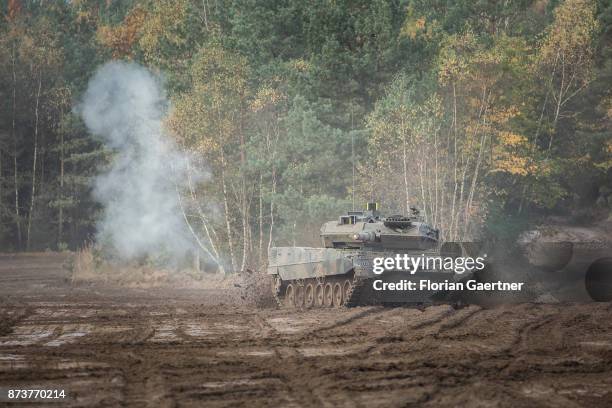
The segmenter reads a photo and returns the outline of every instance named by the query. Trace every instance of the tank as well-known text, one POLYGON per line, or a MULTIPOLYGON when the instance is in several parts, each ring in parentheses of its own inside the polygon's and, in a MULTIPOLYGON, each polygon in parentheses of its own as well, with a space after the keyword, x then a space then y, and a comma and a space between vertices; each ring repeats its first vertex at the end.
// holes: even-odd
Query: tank
POLYGON ((452 281, 456 279, 456 273, 420 268, 413 275, 403 271, 386 270, 383 274, 374 274, 374 259, 378 257, 415 256, 436 256, 440 254, 439 231, 423 221, 417 209, 412 207, 410 215, 396 215, 385 217, 380 213, 376 203, 368 203, 364 211, 350 211, 335 220, 323 223, 320 233, 323 247, 271 247, 268 256, 268 274, 274 277, 274 292, 279 305, 285 307, 333 307, 388 303, 402 303, 419 304, 431 302, 439 292, 434 290, 403 291, 375 290, 373 286, 375 280, 387 282, 413 281, 417 282, 425 276, 431 281, 452 281))

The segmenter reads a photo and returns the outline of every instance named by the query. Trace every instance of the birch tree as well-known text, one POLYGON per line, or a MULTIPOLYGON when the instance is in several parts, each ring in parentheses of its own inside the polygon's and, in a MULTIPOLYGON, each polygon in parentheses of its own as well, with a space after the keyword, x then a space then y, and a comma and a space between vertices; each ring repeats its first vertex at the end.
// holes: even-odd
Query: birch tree
MULTIPOLYGON (((176 97, 173 102, 173 109, 168 120, 168 127, 176 137, 179 144, 192 155, 204 159, 199 162, 204 166, 199 170, 212 172, 212 186, 208 186, 208 191, 214 191, 221 199, 223 210, 223 219, 224 241, 231 270, 236 271, 244 268, 247 262, 248 231, 249 225, 249 200, 244 172, 246 159, 245 152, 246 144, 244 123, 249 92, 247 87, 248 67, 244 59, 224 49, 218 45, 213 44, 201 49, 194 58, 191 69, 192 87, 190 91, 176 97), (232 197, 232 184, 238 186, 235 190, 237 200, 232 197), (239 260, 238 251, 242 248, 242 255, 239 260), (237 232, 237 222, 241 230, 237 232)), ((210 219, 202 216, 205 212, 198 212, 204 230, 214 230, 210 219)), ((208 244, 213 252, 214 240, 207 235, 208 244)), ((219 264, 223 259, 215 259, 219 264)), ((194 187, 192 192, 198 189, 194 187)))

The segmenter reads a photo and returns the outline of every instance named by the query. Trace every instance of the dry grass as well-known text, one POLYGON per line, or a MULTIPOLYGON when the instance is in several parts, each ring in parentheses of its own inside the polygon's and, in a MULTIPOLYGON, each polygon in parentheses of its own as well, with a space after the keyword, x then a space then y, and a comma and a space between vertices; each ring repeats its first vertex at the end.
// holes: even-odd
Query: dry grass
POLYGON ((72 264, 72 283, 104 283, 110 285, 119 285, 123 287, 158 287, 162 286, 183 287, 201 287, 213 285, 217 287, 225 280, 222 276, 211 274, 206 274, 190 269, 182 269, 162 268, 134 262, 113 262, 103 259, 96 251, 94 245, 88 245, 74 253, 72 264))
POLYGON ((233 303, 250 304, 259 307, 276 307, 272 289, 272 282, 269 276, 262 272, 248 270, 244 272, 229 275, 205 273, 191 269, 180 269, 162 268, 134 263, 120 263, 101 260, 93 245, 88 245, 74 254, 71 264, 73 284, 81 284, 96 283, 111 286, 138 288, 170 287, 175 288, 206 289, 231 289, 227 294, 233 303))
POLYGON ((97 277, 95 270, 95 262, 93 248, 93 244, 89 244, 78 250, 74 254, 72 262, 72 282, 87 281, 95 280, 97 277))

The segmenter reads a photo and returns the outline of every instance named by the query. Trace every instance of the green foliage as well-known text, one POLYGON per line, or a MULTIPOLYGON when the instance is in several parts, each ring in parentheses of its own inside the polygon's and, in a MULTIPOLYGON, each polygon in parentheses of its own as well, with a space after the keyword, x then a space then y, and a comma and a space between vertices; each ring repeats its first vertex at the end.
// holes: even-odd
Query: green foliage
POLYGON ((375 198, 398 213, 411 203, 421 205, 428 219, 452 237, 478 234, 482 228, 511 236, 536 214, 567 213, 602 202, 600 189, 611 183, 612 137, 610 126, 612 115, 612 6, 604 0, 521 1, 499 2, 462 0, 348 1, 165 0, 40 2, 13 0, 0 5, 3 21, 0 32, 0 140, 0 243, 3 248, 24 249, 28 219, 32 222, 32 248, 73 248, 94 236, 97 207, 90 194, 91 179, 111 156, 86 131, 73 110, 94 68, 111 58, 132 59, 161 74, 173 104, 166 125, 180 147, 192 153, 195 165, 212 177, 194 181, 185 199, 188 209, 203 216, 194 227, 213 257, 226 258, 230 251, 234 268, 264 261, 267 246, 277 243, 315 244, 320 223, 353 206, 375 198))

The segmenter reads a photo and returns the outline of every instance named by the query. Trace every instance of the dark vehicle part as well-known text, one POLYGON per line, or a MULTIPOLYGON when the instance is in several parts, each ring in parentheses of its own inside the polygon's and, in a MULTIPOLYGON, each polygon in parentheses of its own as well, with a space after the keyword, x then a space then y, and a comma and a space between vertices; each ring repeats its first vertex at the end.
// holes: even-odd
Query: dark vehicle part
POLYGON ((612 301, 612 258, 603 258, 594 262, 587 271, 585 277, 585 287, 590 296, 594 301, 601 302, 608 302, 612 301))
POLYGON ((540 283, 542 292, 554 292, 563 299, 563 287, 582 286, 586 290, 584 297, 588 296, 595 301, 612 301, 612 222, 604 221, 596 224, 579 226, 561 222, 544 224, 522 234, 518 241, 523 256, 528 265, 533 268, 532 280, 540 283))

